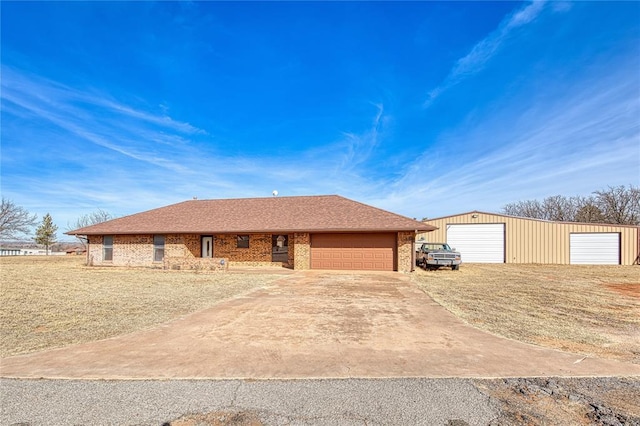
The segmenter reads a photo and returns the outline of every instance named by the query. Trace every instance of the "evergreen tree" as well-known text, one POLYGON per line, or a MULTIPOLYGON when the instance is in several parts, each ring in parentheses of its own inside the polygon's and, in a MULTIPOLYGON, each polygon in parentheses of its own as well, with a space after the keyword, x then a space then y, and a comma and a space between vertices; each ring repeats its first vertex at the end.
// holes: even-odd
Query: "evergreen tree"
POLYGON ((42 223, 36 230, 36 234, 35 241, 37 244, 44 245, 46 249, 46 254, 49 255, 49 247, 56 242, 56 234, 58 227, 53 222, 51 216, 47 213, 43 218, 42 223))

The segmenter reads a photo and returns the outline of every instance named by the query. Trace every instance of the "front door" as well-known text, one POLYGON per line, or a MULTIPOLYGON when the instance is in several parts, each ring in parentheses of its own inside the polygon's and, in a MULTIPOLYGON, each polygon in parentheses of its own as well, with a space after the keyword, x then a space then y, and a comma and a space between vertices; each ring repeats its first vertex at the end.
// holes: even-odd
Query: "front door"
POLYGON ((272 262, 288 262, 288 235, 272 235, 272 262))
POLYGON ((202 249, 201 253, 203 258, 212 258, 213 256, 213 237, 211 236, 203 236, 202 239, 202 249))

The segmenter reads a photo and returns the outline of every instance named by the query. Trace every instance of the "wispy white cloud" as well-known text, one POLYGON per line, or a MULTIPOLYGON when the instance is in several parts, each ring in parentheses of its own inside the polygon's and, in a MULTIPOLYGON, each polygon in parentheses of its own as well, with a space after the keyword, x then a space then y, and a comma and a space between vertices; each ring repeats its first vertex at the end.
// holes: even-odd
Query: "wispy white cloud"
MULTIPOLYGON (((25 176, 23 169, 19 180, 6 173, 3 193, 31 211, 41 214, 49 211, 61 227, 83 214, 99 208, 120 216, 191 198, 223 198, 265 196, 277 188, 282 195, 299 195, 337 193, 355 197, 372 185, 366 175, 372 156, 380 142, 386 118, 383 104, 376 104, 368 127, 360 132, 345 130, 342 140, 317 147, 308 147, 288 156, 267 157, 249 152, 228 151, 214 143, 215 137, 204 130, 174 119, 161 110, 157 114, 116 101, 97 90, 84 91, 8 67, 3 67, 2 94, 2 111, 5 117, 16 122, 15 129, 27 125, 30 129, 41 127, 51 134, 59 132, 58 140, 64 140, 65 148, 59 146, 56 156, 65 158, 65 167, 47 170, 47 177, 36 174, 25 176), (191 143, 197 137, 200 143, 191 143)), ((32 161, 29 157, 13 159, 5 156, 3 164, 11 166, 5 169, 21 169, 27 164, 12 164, 16 161, 32 161)), ((51 150, 50 141, 40 143, 41 150, 51 150)), ((16 143, 24 134, 11 139, 16 143)))
POLYGON ((176 121, 166 116, 157 116, 144 111, 140 111, 108 99, 108 94, 91 93, 87 91, 82 91, 39 77, 27 75, 7 66, 2 66, 2 92, 3 110, 22 117, 32 116, 54 125, 77 137, 135 160, 176 171, 182 169, 182 165, 174 160, 155 155, 146 143, 152 142, 170 145, 185 141, 184 135, 201 134, 206 133, 187 123, 176 121))
POLYGON ((342 147, 343 157, 337 168, 336 173, 342 173, 349 170, 353 170, 369 160, 372 153, 378 145, 380 134, 383 130, 384 117, 384 105, 380 103, 372 105, 376 108, 376 112, 369 129, 362 133, 346 132, 343 133, 344 139, 339 143, 345 148, 342 147))
POLYGON ((536 0, 515 11, 506 17, 492 33, 474 45, 470 52, 462 58, 458 59, 443 82, 428 93, 427 99, 424 103, 424 107, 430 106, 442 93, 469 77, 481 71, 490 60, 497 53, 513 31, 534 21, 542 12, 545 6, 545 0, 536 0))
POLYGON ((161 109, 165 114, 161 116, 138 110, 136 110, 123 104, 98 97, 98 98, 93 97, 88 99, 92 104, 105 107, 130 118, 140 120, 184 133, 191 134, 206 134, 207 132, 188 123, 177 121, 166 115, 167 110, 167 106, 161 106, 161 109))
POLYGON ((640 85, 640 79, 628 64, 617 64, 616 70, 605 76, 594 74, 583 80, 571 83, 563 81, 557 97, 541 98, 524 110, 515 113, 508 107, 470 129, 462 129, 457 133, 443 136, 438 142, 438 146, 451 147, 463 139, 471 152, 461 160, 451 156, 438 156, 433 152, 425 153, 408 167, 409 173, 389 187, 394 189, 386 200, 378 200, 381 204, 396 208, 413 204, 409 211, 415 216, 438 216, 476 209, 494 211, 507 203, 524 199, 541 198, 552 195, 587 195, 592 191, 611 185, 640 184, 640 123, 637 119, 640 114, 640 99, 637 95, 640 85), (491 145, 487 139, 487 135, 491 135, 491 145))
POLYGON ((153 114, 146 111, 138 110, 113 100, 111 94, 91 88, 81 89, 71 87, 50 79, 26 73, 6 65, 2 65, 2 86, 3 90, 25 99, 29 99, 37 103, 53 107, 64 107, 70 109, 74 112, 87 112, 87 107, 96 109, 100 112, 117 114, 121 118, 125 117, 153 124, 184 133, 194 134, 206 132, 185 122, 176 121, 166 114, 167 110, 166 106, 159 107, 164 113, 163 115, 153 114))

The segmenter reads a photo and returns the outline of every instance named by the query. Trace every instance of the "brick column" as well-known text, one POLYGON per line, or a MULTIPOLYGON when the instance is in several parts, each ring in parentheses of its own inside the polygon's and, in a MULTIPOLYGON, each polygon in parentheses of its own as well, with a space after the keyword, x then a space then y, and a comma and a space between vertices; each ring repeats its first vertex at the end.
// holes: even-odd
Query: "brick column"
MULTIPOLYGON (((310 269, 310 233, 295 233, 293 241, 293 266, 294 270, 305 270, 310 269)), ((291 247, 288 248, 291 250, 291 247)))
POLYGON ((413 255, 415 236, 415 232, 398 232, 397 243, 398 265, 398 272, 410 272, 414 269, 413 264, 414 260, 413 255))

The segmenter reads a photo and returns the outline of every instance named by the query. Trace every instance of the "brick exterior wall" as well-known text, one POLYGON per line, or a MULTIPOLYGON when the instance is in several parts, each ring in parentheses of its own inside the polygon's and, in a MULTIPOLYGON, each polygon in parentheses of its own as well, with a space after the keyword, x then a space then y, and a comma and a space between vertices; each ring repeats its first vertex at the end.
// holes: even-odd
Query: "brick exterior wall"
POLYGON ((102 244, 103 240, 102 236, 89 236, 87 242, 87 265, 91 266, 94 265, 98 265, 102 264, 102 244))
POLYGON ((243 262, 271 262, 272 250, 272 238, 271 234, 249 234, 249 248, 237 248, 237 234, 230 234, 228 235, 216 235, 214 239, 214 256, 228 258, 232 261, 243 262))
MULTIPOLYGON (((88 261, 90 265, 136 266, 163 267, 163 262, 153 262, 153 235, 115 235, 113 238, 113 252, 112 261, 103 261, 103 236, 89 236, 89 242, 88 261)), ((168 237, 165 240, 165 257, 167 254, 167 247, 175 252, 179 250, 175 243, 168 244, 168 237)))
MULTIPOLYGON (((87 254, 87 261, 89 265, 137 266, 171 269, 204 270, 224 270, 237 264, 250 266, 281 266, 281 262, 272 262, 272 234, 249 234, 249 248, 237 248, 237 234, 214 235, 213 258, 201 258, 201 236, 189 234, 165 235, 165 259, 161 262, 153 262, 153 235, 115 235, 113 239, 113 261, 103 261, 103 236, 90 236, 87 254)), ((310 270, 310 233, 295 233, 288 235, 288 266, 298 270, 310 270)), ((413 253, 415 236, 414 232, 397 232, 397 270, 401 272, 409 272, 413 270, 413 253)))
POLYGON ((289 244, 289 249, 293 254, 292 264, 295 270, 305 270, 310 269, 310 233, 295 233, 289 244))
MULTIPOLYGON (((201 258, 201 236, 194 234, 186 234, 184 235, 171 235, 167 236, 167 240, 178 245, 181 245, 185 257, 190 258, 201 258)), ((178 256, 178 254, 172 250, 169 254, 171 256, 178 256)))
POLYGON ((228 268, 229 264, 240 263, 244 265, 261 266, 282 266, 282 262, 272 262, 272 234, 249 234, 249 248, 237 248, 237 234, 214 235, 213 255, 215 260, 201 258, 201 236, 194 234, 171 234, 165 236, 164 260, 160 262, 153 262, 153 235, 113 235, 113 261, 103 261, 103 236, 90 236, 87 257, 88 265, 105 266, 136 266, 155 267, 169 269, 189 269, 216 270, 228 268), (219 268, 222 258, 226 266, 219 268))
POLYGON ((400 272, 410 272, 414 270, 414 253, 415 232, 398 232, 397 239, 397 270, 400 272))

